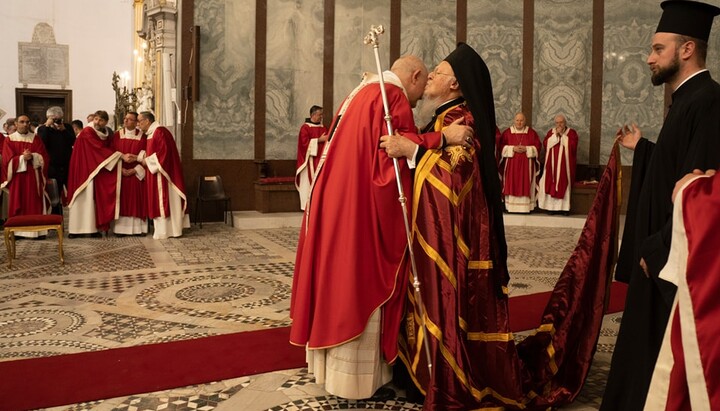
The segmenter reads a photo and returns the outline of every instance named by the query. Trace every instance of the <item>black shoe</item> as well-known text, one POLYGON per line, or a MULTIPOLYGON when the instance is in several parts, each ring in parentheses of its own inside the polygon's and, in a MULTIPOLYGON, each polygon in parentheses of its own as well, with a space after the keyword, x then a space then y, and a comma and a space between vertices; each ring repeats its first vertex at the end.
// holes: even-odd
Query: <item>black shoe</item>
POLYGON ((69 233, 68 236, 69 239, 72 239, 77 237, 78 235, 73 233, 69 233))
POLYGON ((98 232, 94 232, 96 233, 91 233, 89 236, 92 238, 100 238, 102 237, 102 233, 98 232))
POLYGON ((371 399, 375 401, 384 402, 396 398, 397 396, 396 392, 393 389, 386 386, 383 386, 378 389, 371 398, 371 399))
POLYGON ((33 239, 38 240, 44 240, 48 237, 46 235, 43 235, 39 236, 33 239))

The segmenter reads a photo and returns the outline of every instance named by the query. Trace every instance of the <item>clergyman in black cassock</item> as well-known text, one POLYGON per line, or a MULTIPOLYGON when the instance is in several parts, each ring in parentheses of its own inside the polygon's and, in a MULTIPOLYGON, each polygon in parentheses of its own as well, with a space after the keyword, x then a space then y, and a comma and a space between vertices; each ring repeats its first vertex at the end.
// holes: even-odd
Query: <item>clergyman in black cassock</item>
POLYGON ((637 411, 643 408, 675 293, 675 286, 659 278, 658 274, 667 261, 671 237, 672 208, 671 195, 675 182, 694 169, 716 169, 720 164, 720 85, 712 79, 705 67, 705 54, 702 49, 706 47, 714 16, 720 13, 717 7, 698 2, 673 0, 662 2, 663 13, 655 35, 648 60, 654 86, 666 83, 673 88, 671 105, 656 143, 640 137, 640 130, 635 126, 623 127, 618 133, 620 144, 631 149, 635 141, 629 204, 622 244, 616 271, 616 280, 629 282, 627 299, 601 409, 608 411, 630 410, 637 411))

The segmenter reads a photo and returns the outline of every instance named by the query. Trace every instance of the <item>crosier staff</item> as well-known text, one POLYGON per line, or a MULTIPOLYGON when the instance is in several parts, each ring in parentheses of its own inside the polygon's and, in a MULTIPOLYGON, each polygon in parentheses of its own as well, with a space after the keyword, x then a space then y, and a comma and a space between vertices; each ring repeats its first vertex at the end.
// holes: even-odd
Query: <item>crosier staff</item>
MULTIPOLYGON (((416 299, 422 326, 426 336, 423 340, 426 354, 428 367, 430 374, 432 370, 432 362, 426 327, 424 306, 420 290, 420 286, 412 244, 411 233, 406 202, 407 202, 401 180, 400 172, 397 158, 393 158, 393 164, 398 191, 399 196, 398 200, 402 208, 404 224, 413 279, 414 294, 416 299)), ((364 39, 364 44, 372 45, 375 58, 383 104, 388 135, 394 135, 389 108, 383 75, 383 71, 380 63, 378 35, 385 33, 382 25, 376 26, 372 25, 369 32, 364 39)))

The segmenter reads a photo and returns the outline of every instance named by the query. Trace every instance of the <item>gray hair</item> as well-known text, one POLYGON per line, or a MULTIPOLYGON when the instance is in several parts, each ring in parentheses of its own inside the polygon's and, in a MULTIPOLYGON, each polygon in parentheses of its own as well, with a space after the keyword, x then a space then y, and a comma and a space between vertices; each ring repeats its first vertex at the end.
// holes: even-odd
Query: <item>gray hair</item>
POLYGON ((64 115, 63 109, 61 107, 57 106, 53 106, 49 108, 48 108, 46 112, 47 117, 58 117, 62 118, 64 115))

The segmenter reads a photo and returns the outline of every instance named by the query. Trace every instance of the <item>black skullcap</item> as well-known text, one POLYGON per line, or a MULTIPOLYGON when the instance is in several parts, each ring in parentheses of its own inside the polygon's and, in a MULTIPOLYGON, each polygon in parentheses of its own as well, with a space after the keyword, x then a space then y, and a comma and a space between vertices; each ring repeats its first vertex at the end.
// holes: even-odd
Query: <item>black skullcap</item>
POLYGON ((693 37, 701 40, 708 41, 714 17, 720 13, 720 8, 707 4, 694 1, 671 0, 661 2, 663 13, 657 28, 656 32, 660 32, 673 33, 681 35, 693 37))

